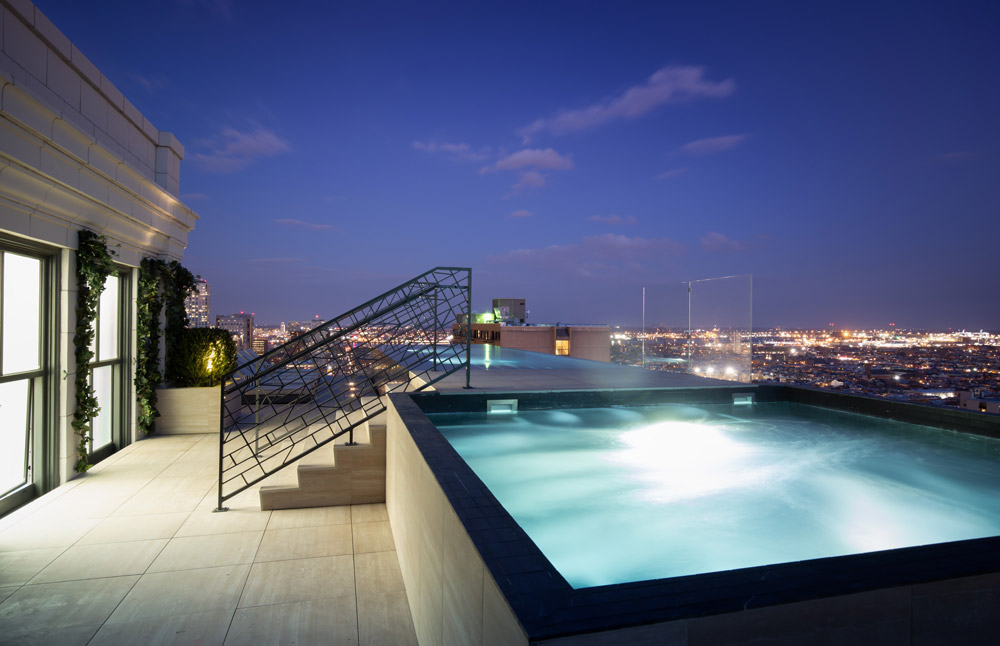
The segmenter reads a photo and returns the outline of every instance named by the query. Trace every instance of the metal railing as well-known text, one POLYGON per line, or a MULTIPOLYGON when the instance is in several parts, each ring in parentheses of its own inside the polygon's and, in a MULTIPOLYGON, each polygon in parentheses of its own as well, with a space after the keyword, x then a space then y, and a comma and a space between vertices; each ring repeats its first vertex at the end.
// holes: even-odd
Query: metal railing
POLYGON ((218 511, 226 510, 222 503, 315 450, 346 435, 349 444, 354 444, 354 430, 386 410, 383 396, 397 390, 420 390, 464 368, 468 388, 470 360, 469 329, 462 344, 450 344, 443 328, 464 313, 466 322, 471 320, 471 268, 436 267, 238 367, 224 378, 221 397, 218 511))

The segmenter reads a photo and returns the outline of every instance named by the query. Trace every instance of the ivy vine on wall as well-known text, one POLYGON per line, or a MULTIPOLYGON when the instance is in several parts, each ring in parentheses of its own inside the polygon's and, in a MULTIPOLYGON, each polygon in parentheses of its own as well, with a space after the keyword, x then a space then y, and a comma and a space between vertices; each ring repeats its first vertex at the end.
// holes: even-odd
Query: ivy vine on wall
POLYGON ((104 289, 106 279, 115 269, 113 252, 107 248, 107 237, 87 230, 80 230, 78 236, 78 247, 76 260, 77 288, 76 324, 74 338, 76 366, 75 380, 76 406, 71 424, 79 438, 77 450, 78 458, 75 467, 76 471, 83 472, 91 468, 88 458, 92 435, 92 420, 100 411, 95 392, 89 381, 89 367, 94 355, 92 348, 94 341, 96 320, 100 296, 104 289))
POLYGON ((164 296, 163 301, 165 313, 166 379, 170 382, 175 381, 175 375, 178 370, 176 364, 178 354, 177 349, 182 335, 189 322, 184 300, 196 289, 196 279, 194 275, 177 261, 170 261, 164 264, 164 296))
POLYGON ((158 416, 156 388, 162 381, 159 358, 160 350, 160 328, 159 319, 163 304, 160 288, 165 261, 153 258, 144 258, 141 263, 138 283, 137 304, 137 359, 134 383, 136 388, 139 427, 145 435, 155 431, 155 420, 158 416))
POLYGON ((138 425, 147 436, 155 431, 155 420, 158 416, 156 388, 164 382, 164 375, 160 370, 160 314, 165 311, 164 335, 166 355, 166 379, 174 382, 175 365, 179 340, 189 322, 185 306, 185 300, 195 288, 196 282, 195 276, 178 262, 147 258, 141 262, 137 303, 137 330, 138 346, 135 382, 139 415, 138 425))

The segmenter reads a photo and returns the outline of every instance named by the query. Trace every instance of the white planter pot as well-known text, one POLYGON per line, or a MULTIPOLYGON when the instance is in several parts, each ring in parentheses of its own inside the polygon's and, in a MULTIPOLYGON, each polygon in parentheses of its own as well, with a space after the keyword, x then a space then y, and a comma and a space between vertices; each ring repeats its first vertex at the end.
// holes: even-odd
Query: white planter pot
POLYGON ((160 415, 155 422, 156 434, 217 434, 219 430, 221 407, 221 397, 220 386, 214 387, 178 388, 165 388, 157 389, 157 405, 160 415))

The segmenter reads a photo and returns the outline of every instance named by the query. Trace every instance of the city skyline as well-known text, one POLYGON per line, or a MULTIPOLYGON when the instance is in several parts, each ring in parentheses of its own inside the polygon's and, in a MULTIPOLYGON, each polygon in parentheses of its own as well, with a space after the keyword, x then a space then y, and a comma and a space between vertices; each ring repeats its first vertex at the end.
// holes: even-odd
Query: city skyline
POLYGON ((214 312, 255 311, 260 320, 330 318, 435 265, 472 266, 475 310, 497 298, 526 298, 531 321, 638 325, 643 286, 655 321, 674 326, 687 313, 682 281, 734 274, 754 274, 754 327, 879 327, 996 329, 1000 316, 995 242, 1000 232, 1000 197, 997 193, 1000 93, 995 77, 997 8, 986 3, 904 3, 754 6, 713 3, 693 7, 506 4, 500 7, 378 5, 326 6, 181 0, 136 9, 131 3, 107 2, 102 13, 86 5, 54 0, 37 5, 158 126, 170 128, 186 147, 180 199, 200 213, 183 264, 213 283, 214 312))

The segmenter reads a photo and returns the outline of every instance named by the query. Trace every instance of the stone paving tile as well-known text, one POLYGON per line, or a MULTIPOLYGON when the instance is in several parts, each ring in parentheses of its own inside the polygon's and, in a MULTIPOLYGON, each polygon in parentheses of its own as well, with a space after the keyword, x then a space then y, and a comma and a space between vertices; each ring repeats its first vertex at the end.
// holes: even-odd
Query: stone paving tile
POLYGON ((86 545, 75 545, 65 550, 62 554, 30 580, 28 584, 56 582, 106 577, 143 574, 167 544, 167 539, 152 540, 121 543, 86 545))
MULTIPOLYGON (((239 646, 255 644, 294 644, 298 646, 318 646, 332 644, 358 644, 358 629, 357 604, 352 596, 343 595, 332 599, 240 608, 236 611, 225 642, 226 646, 239 646)), ((396 644, 387 641, 382 644, 396 644)))
POLYGON ((2 629, 0 639, 4 643, 23 645, 36 644, 47 646, 57 645, 86 644, 97 632, 138 580, 139 576, 128 576, 22 586, 0 605, 0 625, 2 629))
POLYGON ((385 503, 374 503, 370 504, 351 505, 350 509, 353 523, 363 523, 383 521, 389 521, 385 503))
POLYGON ((352 554, 317 558, 275 561, 254 564, 239 603, 240 608, 334 598, 345 595, 355 598, 354 559, 352 554))
POLYGON ((267 526, 267 530, 288 529, 316 526, 351 524, 351 507, 344 506, 326 507, 302 509, 275 510, 271 512, 270 519, 267 526))
POLYGON ((382 522, 356 523, 352 525, 354 541, 354 554, 371 552, 396 551, 390 527, 387 521, 382 522))
POLYGON ((184 537, 176 537, 170 540, 156 559, 149 567, 148 572, 160 572, 180 570, 189 570, 213 567, 252 563, 264 532, 250 532, 184 537))
POLYGON ((26 583, 59 556, 66 548, 57 547, 41 549, 5 552, 0 552, 0 586, 19 586, 26 583))
POLYGON ((328 525, 322 526, 275 530, 268 530, 265 534, 254 560, 258 562, 331 556, 352 553, 351 525, 328 525))
POLYGON ((114 543, 143 540, 170 538, 174 536, 189 516, 189 512, 178 512, 173 513, 123 517, 113 516, 103 520, 77 542, 77 545, 114 543))

